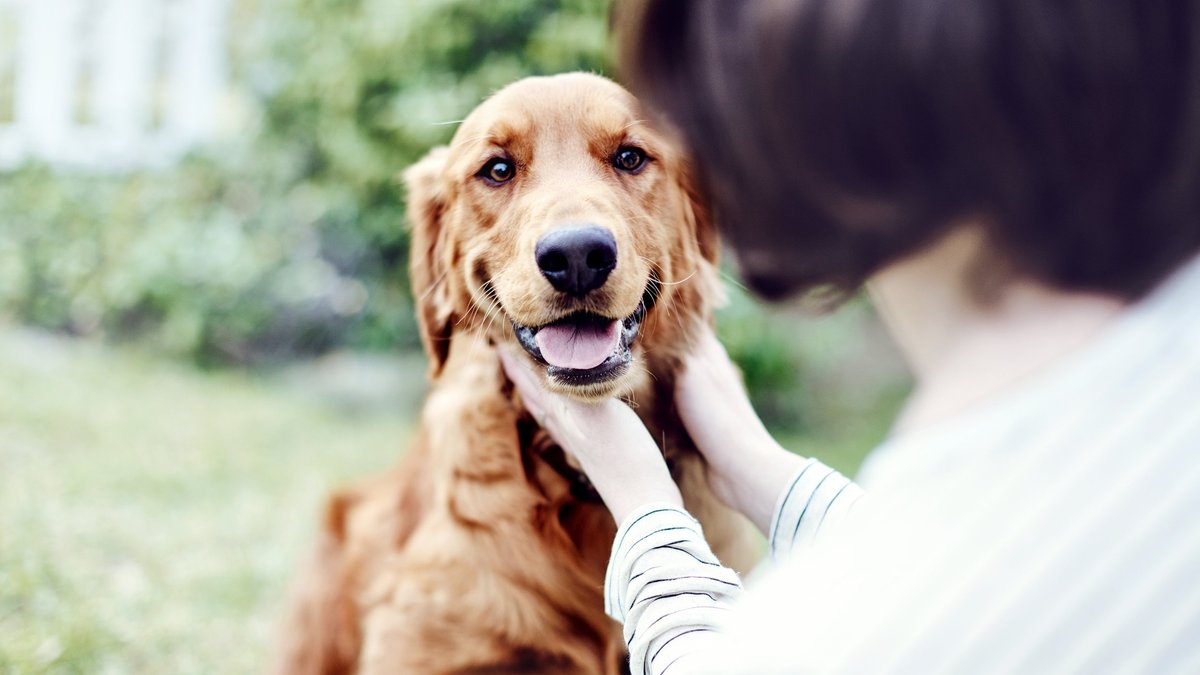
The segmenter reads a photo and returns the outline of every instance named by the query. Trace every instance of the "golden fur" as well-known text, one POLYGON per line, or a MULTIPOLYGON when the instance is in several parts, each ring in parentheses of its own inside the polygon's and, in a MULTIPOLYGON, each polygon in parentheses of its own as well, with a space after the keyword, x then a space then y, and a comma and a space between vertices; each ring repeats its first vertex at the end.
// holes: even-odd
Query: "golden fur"
POLYGON ((512 322, 540 326, 582 309, 614 318, 633 314, 650 283, 659 290, 634 347, 635 367, 604 383, 578 387, 548 379, 547 386, 579 399, 624 396, 663 445, 688 507, 704 523, 709 540, 725 562, 744 569, 752 563, 757 548, 742 520, 717 502, 705 484, 702 462, 670 407, 673 378, 695 328, 709 319, 720 292, 715 266, 716 236, 685 161, 672 139, 643 120, 636 101, 624 89, 596 75, 571 74, 523 80, 500 91, 468 116, 449 147, 435 149, 406 173, 412 236, 412 282, 432 383, 415 445, 395 470, 341 490, 330 501, 315 559, 298 583, 274 669, 292 675, 354 673, 621 673, 625 662, 620 627, 603 614, 602 585, 615 525, 602 505, 575 497, 569 482, 546 461, 558 451, 522 410, 498 364, 495 344, 514 342, 512 322), (596 223, 612 231, 619 251, 619 263, 603 287, 579 300, 565 300, 541 277, 532 250, 543 233, 565 223, 596 223), (481 166, 500 152, 515 162, 517 174, 501 187, 478 178, 481 166), (644 149, 652 160, 636 175, 615 170, 610 157, 629 144, 644 149))

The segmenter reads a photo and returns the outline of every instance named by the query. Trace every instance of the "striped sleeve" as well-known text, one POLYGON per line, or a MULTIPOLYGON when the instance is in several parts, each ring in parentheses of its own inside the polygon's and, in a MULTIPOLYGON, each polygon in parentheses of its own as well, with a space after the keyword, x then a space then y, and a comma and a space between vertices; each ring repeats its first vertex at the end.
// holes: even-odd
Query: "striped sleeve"
POLYGON ((808 459, 795 473, 779 497, 768 533, 769 553, 774 560, 785 556, 798 547, 805 546, 813 542, 822 531, 833 527, 847 515, 852 507, 863 495, 862 489, 850 480, 815 459, 808 459))
POLYGON ((720 564, 704 539, 700 524, 691 515, 675 506, 651 503, 629 515, 618 530, 605 582, 606 613, 624 624, 624 636, 630 652, 630 673, 686 672, 685 662, 700 655, 713 640, 731 601, 741 593, 742 585, 736 573, 720 564))

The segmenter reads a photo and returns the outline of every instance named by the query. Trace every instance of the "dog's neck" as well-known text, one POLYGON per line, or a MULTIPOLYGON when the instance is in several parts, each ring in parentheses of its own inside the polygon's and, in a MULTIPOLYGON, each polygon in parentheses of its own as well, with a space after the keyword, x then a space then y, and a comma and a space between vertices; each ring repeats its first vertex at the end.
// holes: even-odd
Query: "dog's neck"
POLYGON ((648 359, 647 371, 650 375, 640 389, 634 392, 630 399, 631 404, 651 434, 660 443, 660 448, 669 460, 679 452, 694 449, 677 414, 674 402, 674 392, 677 373, 681 367, 677 359, 670 358, 663 359, 648 359))

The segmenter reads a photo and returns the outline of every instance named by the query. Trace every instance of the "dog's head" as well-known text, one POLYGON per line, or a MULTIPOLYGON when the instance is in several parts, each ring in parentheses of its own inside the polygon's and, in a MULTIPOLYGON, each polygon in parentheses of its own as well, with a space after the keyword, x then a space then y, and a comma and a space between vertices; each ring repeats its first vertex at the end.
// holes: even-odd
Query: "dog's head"
POLYGON ((635 386, 647 358, 680 352, 695 322, 706 320, 720 291, 715 272, 716 235, 684 157, 673 138, 644 120, 636 100, 617 84, 596 75, 572 74, 521 80, 496 93, 468 116, 448 147, 436 148, 406 172, 409 217, 412 225, 412 278, 422 336, 436 376, 446 357, 452 332, 470 330, 499 342, 509 340, 520 345, 545 376, 551 390, 589 400, 627 393, 635 386))

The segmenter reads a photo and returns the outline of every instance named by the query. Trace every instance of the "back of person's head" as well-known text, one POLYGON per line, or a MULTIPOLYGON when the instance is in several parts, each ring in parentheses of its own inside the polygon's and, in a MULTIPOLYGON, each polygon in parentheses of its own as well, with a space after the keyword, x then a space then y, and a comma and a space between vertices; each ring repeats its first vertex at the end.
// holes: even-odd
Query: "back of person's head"
POLYGON ((984 279, 1014 272, 1060 287, 1138 297, 1200 248, 1200 0, 632 0, 617 5, 615 17, 624 71, 635 91, 681 127, 749 284, 769 298, 818 289, 854 290, 874 271, 932 241, 957 222, 974 222, 986 227, 993 255, 979 262, 984 279))

